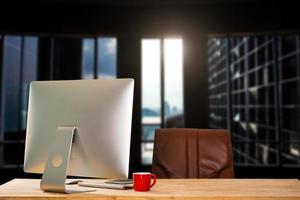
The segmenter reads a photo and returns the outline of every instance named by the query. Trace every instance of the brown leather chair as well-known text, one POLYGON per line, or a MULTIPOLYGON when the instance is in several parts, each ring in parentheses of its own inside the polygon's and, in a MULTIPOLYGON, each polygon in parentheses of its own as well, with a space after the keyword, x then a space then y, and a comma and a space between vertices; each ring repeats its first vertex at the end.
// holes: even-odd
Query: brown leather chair
POLYGON ((177 128, 169 128, 165 129, 157 129, 155 132, 153 157, 152 172, 156 174, 158 178, 234 178, 231 138, 229 131, 225 130, 177 128))

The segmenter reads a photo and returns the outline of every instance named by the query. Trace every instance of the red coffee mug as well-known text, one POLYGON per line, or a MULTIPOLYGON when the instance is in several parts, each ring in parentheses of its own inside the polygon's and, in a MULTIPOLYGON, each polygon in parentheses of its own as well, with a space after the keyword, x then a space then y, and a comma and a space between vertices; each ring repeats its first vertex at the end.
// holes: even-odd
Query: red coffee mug
POLYGON ((135 172, 137 173, 133 173, 134 190, 137 191, 149 191, 151 187, 153 187, 155 185, 157 177, 155 176, 157 175, 147 172, 135 172), (151 179, 153 180, 151 184, 151 179))

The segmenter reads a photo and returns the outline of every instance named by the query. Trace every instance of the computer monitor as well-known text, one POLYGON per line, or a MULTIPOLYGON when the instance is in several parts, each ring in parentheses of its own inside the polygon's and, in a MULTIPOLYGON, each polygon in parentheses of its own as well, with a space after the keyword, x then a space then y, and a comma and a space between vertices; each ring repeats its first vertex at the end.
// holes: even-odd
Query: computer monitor
POLYGON ((134 79, 103 79, 101 80, 50 81, 37 81, 31 82, 30 86, 26 141, 24 163, 24 171, 31 173, 43 173, 41 184, 41 189, 46 191, 65 192, 70 192, 65 187, 66 175, 89 177, 108 178, 116 178, 120 179, 128 177, 130 149, 131 127, 133 101, 134 79))

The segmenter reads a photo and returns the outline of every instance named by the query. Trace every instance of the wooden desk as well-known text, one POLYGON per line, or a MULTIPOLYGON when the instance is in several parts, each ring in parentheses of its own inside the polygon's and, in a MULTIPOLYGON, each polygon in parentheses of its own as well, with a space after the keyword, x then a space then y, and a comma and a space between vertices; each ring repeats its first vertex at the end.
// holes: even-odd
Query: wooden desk
POLYGON ((46 200, 70 199, 79 200, 83 199, 94 200, 116 200, 141 199, 145 200, 164 199, 179 199, 183 200, 192 199, 206 199, 204 200, 213 199, 225 200, 232 199, 239 200, 243 199, 247 200, 258 199, 275 199, 277 200, 282 199, 287 200, 296 199, 300 199, 300 181, 293 179, 240 179, 163 179, 159 179, 156 186, 149 192, 135 192, 132 190, 121 190, 99 189, 94 192, 68 195, 55 193, 45 193, 39 189, 39 180, 35 179, 15 179, 1 186, 0 187, 0 200, 13 200, 41 199, 46 200))

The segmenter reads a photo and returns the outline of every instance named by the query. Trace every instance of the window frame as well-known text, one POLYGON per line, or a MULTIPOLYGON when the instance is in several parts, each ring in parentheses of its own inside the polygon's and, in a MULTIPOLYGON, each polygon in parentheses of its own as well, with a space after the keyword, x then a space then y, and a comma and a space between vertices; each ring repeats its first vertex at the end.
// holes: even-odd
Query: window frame
MULTIPOLYGON (((156 35, 150 36, 152 35, 148 36, 142 37, 140 39, 140 46, 141 44, 140 52, 140 56, 141 60, 140 64, 141 70, 141 88, 140 95, 141 103, 143 98, 142 93, 142 86, 143 82, 142 71, 142 42, 143 40, 152 39, 157 39, 159 40, 160 52, 160 113, 160 124, 158 124, 161 128, 165 128, 165 103, 164 105, 165 97, 165 61, 164 57, 165 53, 165 40, 168 39, 181 39, 182 41, 182 60, 183 58, 182 65, 182 101, 183 107, 182 111, 184 127, 185 125, 185 100, 184 96, 185 92, 185 78, 184 74, 185 70, 184 71, 185 65, 184 40, 184 39, 183 35, 156 35)), ((144 140, 142 136, 143 135, 143 131, 142 112, 141 113, 140 111, 141 116, 140 117, 141 121, 140 126, 140 143, 139 147, 140 153, 140 162, 141 166, 145 167, 149 167, 152 165, 150 164, 143 163, 143 162, 142 155, 143 157, 142 146, 144 144, 150 143, 154 144, 154 139, 152 140, 147 140, 149 139, 144 140)), ((142 111, 142 102, 141 104, 141 111, 142 111)), ((152 127, 155 124, 151 124, 152 127)))
MULTIPOLYGON (((115 78, 118 78, 118 36, 116 35, 97 35, 93 37, 81 37, 82 41, 82 46, 83 48, 84 41, 85 39, 92 40, 93 40, 94 47, 93 58, 94 56, 93 63, 93 79, 99 79, 100 77, 98 76, 99 72, 98 66, 99 64, 99 60, 98 56, 99 50, 99 39, 104 38, 112 38, 116 40, 116 71, 115 78)), ((85 79, 83 77, 83 64, 81 60, 81 73, 80 75, 81 79, 85 79)), ((83 54, 80 56, 83 57, 83 54)), ((101 69, 101 65, 99 68, 101 69)))
POLYGON ((23 130, 22 123, 22 111, 24 104, 23 100, 24 91, 23 84, 25 79, 24 74, 26 69, 26 65, 25 61, 26 57, 26 39, 31 38, 36 38, 37 41, 36 46, 36 58, 35 62, 36 66, 36 76, 35 81, 38 77, 38 47, 39 49, 38 42, 38 35, 33 35, 27 34, 29 35, 19 34, 2 34, 0 42, 1 42, 0 58, 1 71, 0 69, 1 78, 0 76, 1 85, 0 89, 1 93, 0 100, 1 105, 0 108, 0 141, 0 168, 5 168, 9 169, 20 168, 23 166, 23 163, 13 163, 11 164, 5 163, 5 156, 4 145, 14 145, 16 153, 16 158, 19 162, 23 160, 23 156, 22 149, 24 149, 25 141, 25 132, 26 128, 23 130), (18 97, 17 101, 18 105, 18 112, 16 120, 17 122, 17 130, 13 132, 17 134, 17 138, 12 139, 14 140, 5 139, 5 132, 4 128, 5 118, 5 101, 7 101, 5 95, 5 87, 4 76, 7 75, 3 73, 4 69, 3 68, 4 66, 3 59, 5 44, 4 42, 6 37, 20 37, 20 59, 18 65, 19 70, 18 87, 19 85, 18 92, 18 97))

